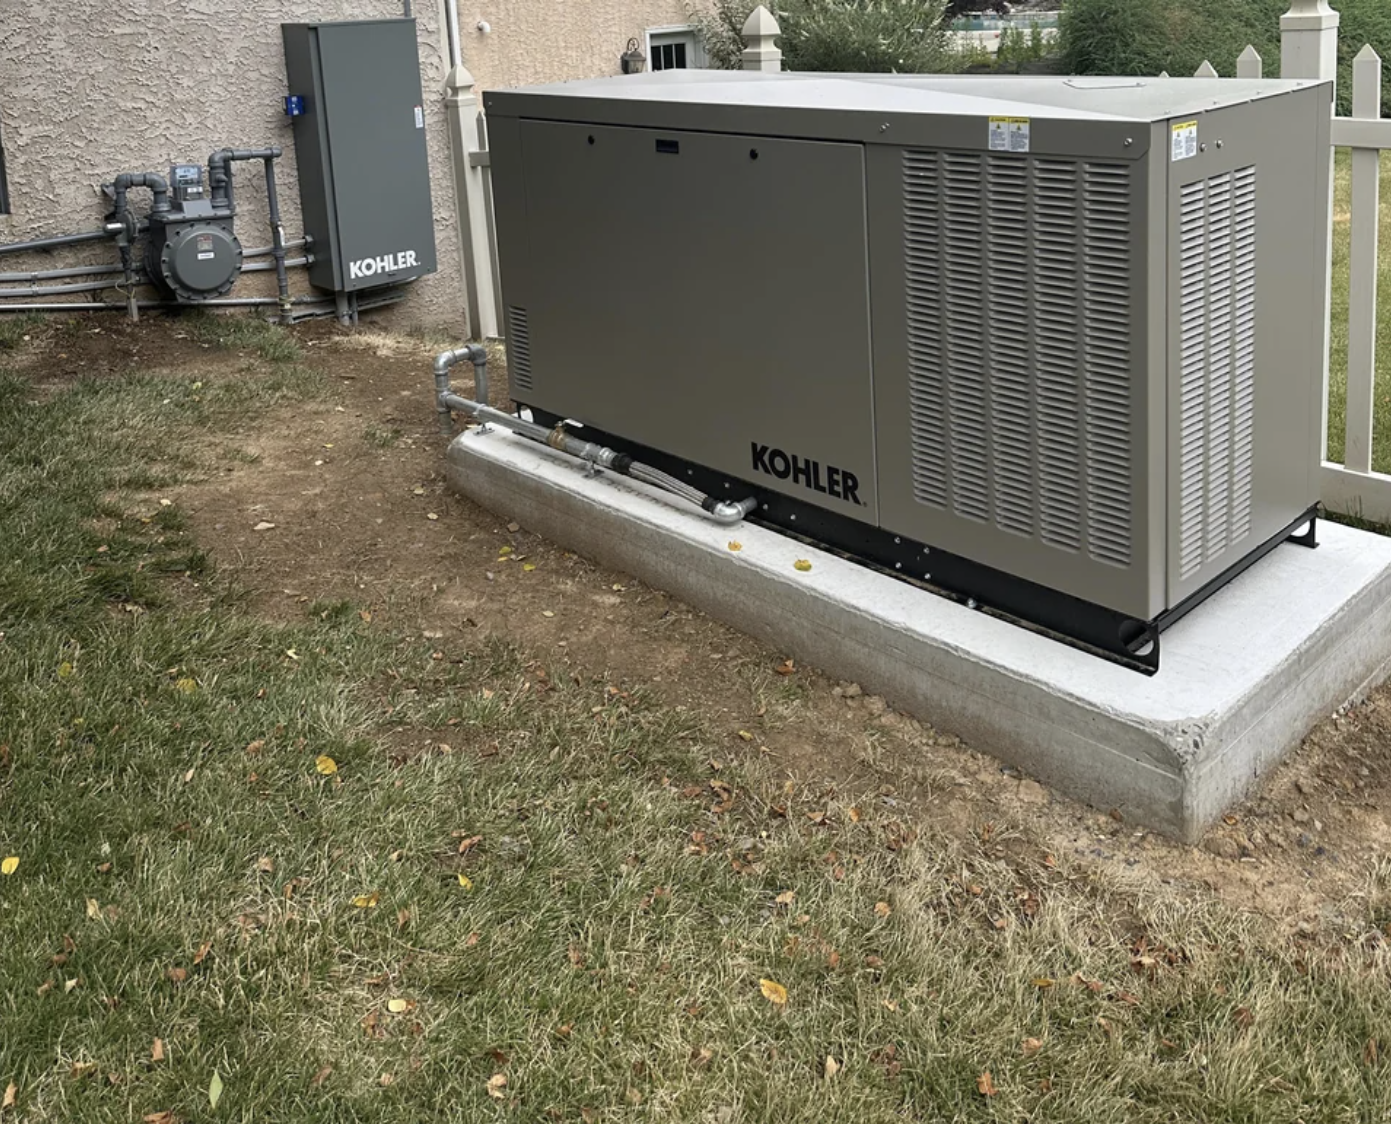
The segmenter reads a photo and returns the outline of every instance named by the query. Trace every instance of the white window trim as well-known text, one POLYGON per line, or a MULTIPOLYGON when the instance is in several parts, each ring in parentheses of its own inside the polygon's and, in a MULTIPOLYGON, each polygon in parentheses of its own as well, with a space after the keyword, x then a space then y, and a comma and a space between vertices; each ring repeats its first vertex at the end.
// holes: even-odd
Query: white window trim
POLYGON ((660 26, 648 28, 645 33, 645 49, 651 70, 651 61, 654 57, 653 37, 675 36, 682 35, 689 36, 693 44, 691 63, 693 69, 702 69, 707 67, 707 59, 701 37, 694 24, 660 26))

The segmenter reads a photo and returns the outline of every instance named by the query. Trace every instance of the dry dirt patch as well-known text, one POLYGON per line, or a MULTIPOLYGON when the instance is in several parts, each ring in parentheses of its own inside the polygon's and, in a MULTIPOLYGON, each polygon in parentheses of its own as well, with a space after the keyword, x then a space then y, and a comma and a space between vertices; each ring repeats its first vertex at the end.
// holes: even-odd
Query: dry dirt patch
MULTIPOLYGON (((288 618, 321 599, 350 598, 384 626, 427 633, 444 649, 473 647, 493 635, 524 645, 565 673, 627 689, 642 688, 727 730, 727 755, 755 755, 800 781, 880 798, 957 832, 988 832, 1038 856, 1065 853, 1128 877, 1204 884, 1235 904, 1261 910, 1291 928, 1333 926, 1366 889, 1387 845, 1391 802, 1391 694, 1387 690, 1321 725, 1252 800, 1234 810, 1198 848, 1183 847, 1060 797, 860 691, 799 665, 787 674, 786 657, 620 573, 601 568, 527 532, 524 510, 492 514, 450 493, 444 485, 444 447, 430 393, 431 342, 317 325, 298 331, 306 362, 326 375, 320 398, 249 422, 237 432, 218 436, 220 469, 176 496, 221 567, 252 592, 257 611, 288 618)), ((144 369, 232 372, 249 357, 206 350, 170 319, 130 327, 110 319, 62 331, 37 378, 59 381, 86 372, 144 369)), ((505 405, 505 376, 500 368, 494 381, 495 404, 505 405)))

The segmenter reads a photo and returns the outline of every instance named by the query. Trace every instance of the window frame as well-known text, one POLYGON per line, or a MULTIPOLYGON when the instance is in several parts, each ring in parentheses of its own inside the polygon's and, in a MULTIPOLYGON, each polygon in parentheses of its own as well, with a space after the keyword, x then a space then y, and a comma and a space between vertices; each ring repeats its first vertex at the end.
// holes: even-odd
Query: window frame
POLYGON ((663 45, 681 42, 686 44, 688 63, 686 69, 703 69, 707 67, 707 58, 698 28, 690 24, 651 27, 645 31, 646 54, 649 61, 649 70, 655 70, 656 48, 663 45))

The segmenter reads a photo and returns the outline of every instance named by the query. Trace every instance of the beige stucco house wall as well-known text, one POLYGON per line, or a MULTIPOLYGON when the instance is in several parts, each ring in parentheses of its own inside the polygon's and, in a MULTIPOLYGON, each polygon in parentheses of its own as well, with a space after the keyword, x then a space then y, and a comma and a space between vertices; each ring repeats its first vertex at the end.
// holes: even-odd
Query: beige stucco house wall
MULTIPOLYGON (((98 188, 122 171, 166 173, 174 162, 203 163, 215 148, 279 146, 286 150, 277 175, 288 238, 302 234, 293 140, 282 102, 286 89, 280 23, 399 17, 402 0, 94 0, 0 4, 0 141, 4 148, 11 214, 0 216, 0 243, 97 228, 110 206, 98 188)), ((482 88, 619 73, 621 55, 631 37, 644 44, 646 29, 688 23, 686 0, 458 0, 464 60, 482 88)), ((443 0, 415 0, 440 271, 413 286, 406 301, 377 315, 397 327, 420 326, 462 335, 466 330, 460 250, 443 95, 449 60, 443 0)), ((260 165, 236 165, 237 236, 248 249, 271 242, 260 165)), ((0 272, 117 262, 114 245, 103 243, 42 253, 0 256, 0 272)), ((230 297, 274 295, 273 273, 243 274, 230 297)), ((291 271, 294 293, 311 293, 303 270, 291 271)), ((51 298, 56 301, 93 299, 85 294, 51 298)), ((142 209, 149 197, 137 192, 132 197, 142 209)), ((119 300, 112 289, 99 299, 119 300)))

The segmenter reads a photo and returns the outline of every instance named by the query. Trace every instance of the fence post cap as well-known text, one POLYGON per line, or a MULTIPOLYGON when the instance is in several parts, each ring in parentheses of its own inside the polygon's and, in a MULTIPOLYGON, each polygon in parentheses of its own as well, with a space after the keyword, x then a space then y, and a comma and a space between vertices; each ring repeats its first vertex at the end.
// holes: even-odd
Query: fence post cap
POLYGON ((742 37, 747 38, 766 38, 781 35, 781 29, 776 19, 765 5, 760 4, 751 12, 742 29, 742 37))
POLYGON ((1240 55, 1238 61, 1261 61, 1262 57, 1253 45, 1248 45, 1240 55))
POLYGON ((1382 58, 1369 41, 1354 58, 1356 62, 1382 62, 1382 58))
POLYGON ((1195 77, 1202 78, 1214 78, 1220 76, 1209 60, 1204 60, 1195 73, 1195 77))

